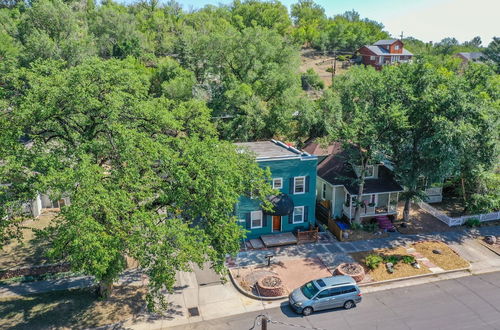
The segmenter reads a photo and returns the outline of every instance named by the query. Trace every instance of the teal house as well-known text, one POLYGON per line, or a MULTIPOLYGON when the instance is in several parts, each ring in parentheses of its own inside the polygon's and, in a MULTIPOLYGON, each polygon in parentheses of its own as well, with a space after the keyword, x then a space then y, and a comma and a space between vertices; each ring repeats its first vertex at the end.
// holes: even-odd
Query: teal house
POLYGON ((241 143, 236 144, 244 151, 253 153, 260 167, 270 169, 273 188, 281 192, 277 196, 268 196, 274 207, 272 212, 261 210, 261 201, 244 196, 241 197, 235 211, 241 225, 249 231, 247 235, 249 239, 258 238, 263 235, 293 232, 300 230, 307 230, 316 224, 315 214, 316 192, 316 169, 318 158, 314 155, 300 151, 279 141, 273 140, 268 141, 241 143))

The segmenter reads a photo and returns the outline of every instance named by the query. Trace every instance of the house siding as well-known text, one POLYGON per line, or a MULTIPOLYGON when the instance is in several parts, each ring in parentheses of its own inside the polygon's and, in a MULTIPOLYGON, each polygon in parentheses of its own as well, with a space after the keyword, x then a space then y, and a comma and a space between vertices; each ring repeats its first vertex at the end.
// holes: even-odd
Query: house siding
MULTIPOLYGON (((269 168, 272 178, 283 178, 283 187, 280 191, 290 196, 293 200, 295 206, 303 206, 307 207, 307 218, 304 216, 304 222, 299 224, 293 224, 289 223, 289 216, 283 216, 281 222, 282 225, 281 232, 291 232, 299 229, 306 230, 312 225, 316 224, 315 212, 316 190, 316 174, 317 158, 309 156, 308 158, 264 161, 258 161, 260 168, 269 168), (302 176, 308 177, 308 188, 306 193, 300 194, 290 194, 291 178, 302 176)), ((236 215, 240 224, 246 228, 246 223, 249 216, 250 212, 261 210, 261 201, 257 199, 251 199, 245 196, 241 196, 239 202, 236 207, 236 215)), ((262 235, 273 233, 272 228, 272 217, 264 214, 263 216, 267 217, 267 221, 263 221, 266 225, 261 228, 255 229, 248 229, 247 238, 256 238, 262 235)))

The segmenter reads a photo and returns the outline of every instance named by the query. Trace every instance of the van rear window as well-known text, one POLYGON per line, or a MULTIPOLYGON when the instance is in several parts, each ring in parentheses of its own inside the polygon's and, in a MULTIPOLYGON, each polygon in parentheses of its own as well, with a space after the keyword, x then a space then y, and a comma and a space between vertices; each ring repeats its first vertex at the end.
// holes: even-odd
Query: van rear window
POLYGON ((316 282, 320 287, 324 287, 326 286, 325 282, 321 279, 317 280, 316 282))

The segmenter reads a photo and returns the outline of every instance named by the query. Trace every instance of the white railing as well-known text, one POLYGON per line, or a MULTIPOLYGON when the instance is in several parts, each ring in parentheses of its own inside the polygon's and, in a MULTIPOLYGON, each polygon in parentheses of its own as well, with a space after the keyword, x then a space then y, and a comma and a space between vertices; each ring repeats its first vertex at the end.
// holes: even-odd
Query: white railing
MULTIPOLYGON (((376 209, 378 208, 374 206, 372 207, 361 207, 360 210, 360 216, 365 217, 363 216, 368 216, 385 215, 390 214, 397 213, 397 210, 396 205, 389 205, 388 209, 385 205, 383 206, 378 206, 381 207, 385 207, 385 210, 381 211, 376 209)), ((348 217, 349 217, 349 207, 344 204, 343 207, 344 214, 348 217)), ((355 213, 355 207, 351 207, 351 216, 354 217, 355 213)))
POLYGON ((473 215, 467 215, 459 217, 451 217, 442 212, 428 204, 423 202, 418 203, 419 207, 428 213, 432 215, 449 226, 456 226, 463 225, 468 219, 475 218, 482 222, 496 220, 500 219, 500 211, 485 214, 473 215))

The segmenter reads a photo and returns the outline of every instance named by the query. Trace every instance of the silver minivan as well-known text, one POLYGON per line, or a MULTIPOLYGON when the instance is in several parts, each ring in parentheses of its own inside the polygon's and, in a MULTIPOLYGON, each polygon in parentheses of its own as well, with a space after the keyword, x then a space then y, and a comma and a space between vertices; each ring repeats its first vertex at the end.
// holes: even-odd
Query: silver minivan
POLYGON ((355 307, 362 300, 361 293, 354 279, 349 276, 333 276, 311 281, 296 289, 289 295, 289 301, 290 305, 297 313, 301 313, 306 316, 311 314, 312 312, 327 309, 341 307, 348 309, 355 307))

